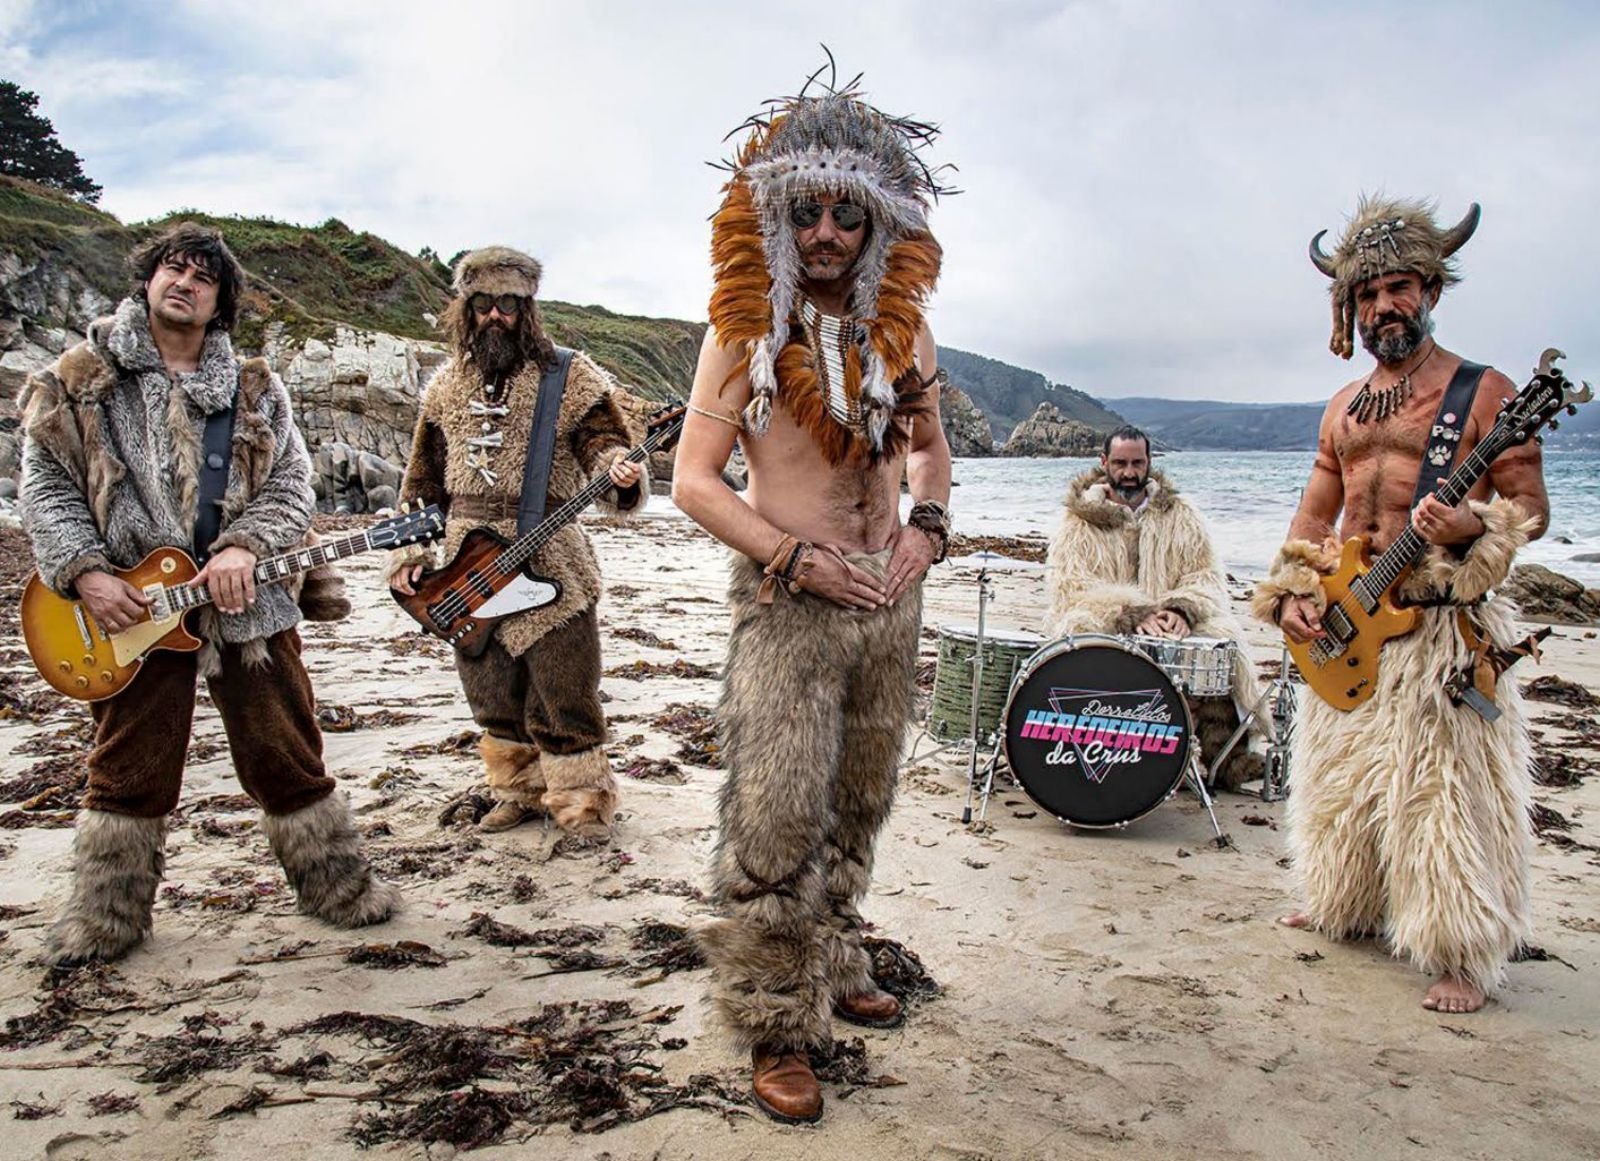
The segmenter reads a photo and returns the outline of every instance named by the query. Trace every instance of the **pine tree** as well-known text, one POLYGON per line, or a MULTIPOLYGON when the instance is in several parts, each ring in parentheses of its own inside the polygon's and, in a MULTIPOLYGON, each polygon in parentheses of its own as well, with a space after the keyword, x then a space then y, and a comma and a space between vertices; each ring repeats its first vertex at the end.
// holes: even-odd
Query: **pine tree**
POLYGON ((97 203, 103 188, 85 175, 79 157, 59 142, 51 122, 35 112, 38 96, 11 82, 0 80, 0 173, 23 178, 64 191, 87 203, 97 203))

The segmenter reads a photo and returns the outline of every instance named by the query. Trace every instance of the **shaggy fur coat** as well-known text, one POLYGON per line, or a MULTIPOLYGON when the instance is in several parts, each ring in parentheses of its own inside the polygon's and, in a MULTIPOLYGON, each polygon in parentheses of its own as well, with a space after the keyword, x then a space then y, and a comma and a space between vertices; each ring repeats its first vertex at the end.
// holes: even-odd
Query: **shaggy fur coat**
MULTIPOLYGON (((490 466, 499 479, 492 485, 468 465, 470 449, 467 441, 483 434, 481 418, 470 413, 470 402, 483 399, 483 375, 470 360, 457 356, 434 375, 424 395, 402 492, 403 497, 441 505, 448 515, 442 559, 451 560, 469 530, 483 525, 511 539, 516 539, 516 517, 492 521, 459 519, 448 513, 453 498, 469 496, 510 501, 518 500, 542 371, 530 363, 510 382, 505 401, 511 412, 498 423, 504 444, 490 453, 490 466)), ((585 355, 577 352, 572 359, 557 422, 557 437, 548 486, 546 514, 552 513, 605 468, 613 454, 641 440, 615 398, 612 378, 585 355)), ((496 638, 512 655, 521 655, 549 631, 598 601, 601 589, 598 565, 588 539, 575 520, 560 530, 530 561, 532 572, 561 582, 563 593, 556 603, 510 617, 496 628, 496 638)), ((640 510, 648 495, 648 476, 624 508, 616 504, 614 490, 598 502, 616 515, 640 510)), ((411 563, 430 563, 432 551, 414 548, 391 555, 390 572, 411 563)))
POLYGON ((1243 629, 1230 607, 1224 579, 1204 519, 1160 471, 1152 472, 1146 487, 1148 502, 1139 513, 1112 497, 1104 470, 1097 467, 1077 477, 1068 488, 1061 522, 1050 542, 1048 554, 1050 609, 1046 627, 1052 636, 1089 633, 1131 635, 1146 617, 1163 609, 1180 612, 1197 637, 1232 640, 1242 645, 1234 654, 1233 699, 1242 717, 1257 700, 1260 688, 1242 644, 1243 629))
MULTIPOLYGON (((227 407, 237 384, 238 398, 228 486, 222 506, 222 532, 212 550, 239 545, 264 558, 299 545, 309 529, 314 502, 307 449, 293 421, 288 392, 261 358, 237 362, 226 332, 208 333, 197 372, 168 377, 150 334, 144 301, 131 296, 110 316, 91 323, 86 340, 68 350, 53 365, 29 377, 19 399, 24 435, 21 510, 43 581, 56 592, 71 593, 74 580, 88 570, 132 567, 157 547, 174 546, 192 553, 202 436, 206 416, 227 407)), ((237 616, 206 609, 200 626, 212 641, 256 642, 296 625, 301 615, 291 594, 279 586, 262 586, 253 606, 237 616)))
MULTIPOLYGON (((1429 974, 1459 973, 1490 993, 1502 985, 1509 956, 1527 935, 1531 784, 1529 738, 1517 683, 1508 676, 1499 681, 1495 700, 1502 716, 1492 724, 1446 697, 1441 682, 1471 657, 1457 627, 1457 607, 1423 608, 1417 629, 1383 646, 1376 695, 1353 711, 1341 712, 1306 689, 1300 699, 1290 762, 1289 842, 1302 899, 1315 927, 1335 937, 1380 932, 1395 951, 1429 974)), ((1401 599, 1419 601, 1443 596, 1467 606, 1477 630, 1502 648, 1516 640, 1516 609, 1508 600, 1488 595, 1508 574, 1516 551, 1535 526, 1514 502, 1472 503, 1487 529, 1460 560, 1435 547, 1401 588, 1401 599)), ((1258 587, 1252 603, 1257 616, 1269 622, 1283 595, 1309 596, 1324 607, 1319 578, 1336 565, 1337 548, 1293 540, 1281 550, 1268 580, 1258 587)))

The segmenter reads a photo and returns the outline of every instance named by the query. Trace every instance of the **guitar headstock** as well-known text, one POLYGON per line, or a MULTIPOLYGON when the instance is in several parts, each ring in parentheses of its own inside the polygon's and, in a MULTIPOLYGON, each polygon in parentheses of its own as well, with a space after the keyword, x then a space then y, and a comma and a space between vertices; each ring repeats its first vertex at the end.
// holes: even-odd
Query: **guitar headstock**
POLYGON ((687 411, 687 406, 680 400, 670 400, 650 415, 646 425, 647 437, 657 438, 656 450, 660 451, 669 450, 676 442, 680 434, 687 411))
POLYGON ((1517 395, 1502 406, 1495 427, 1484 442, 1494 444, 1498 450, 1539 438, 1539 430, 1547 425, 1553 429, 1559 426, 1558 417, 1563 411, 1575 415, 1578 404, 1590 402, 1594 394, 1588 383, 1574 384, 1555 363, 1566 355, 1553 347, 1544 352, 1532 378, 1517 395))
POLYGON ((396 547, 432 541, 444 536, 445 518, 438 505, 431 504, 413 509, 409 505, 402 507, 399 513, 382 521, 365 531, 373 547, 396 547))

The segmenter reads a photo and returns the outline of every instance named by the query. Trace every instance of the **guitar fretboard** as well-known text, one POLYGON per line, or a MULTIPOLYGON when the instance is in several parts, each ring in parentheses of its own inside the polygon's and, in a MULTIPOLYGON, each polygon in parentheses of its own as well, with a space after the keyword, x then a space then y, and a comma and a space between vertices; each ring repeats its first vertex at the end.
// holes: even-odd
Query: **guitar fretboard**
MULTIPOLYGON (((369 531, 362 531, 277 556, 257 564, 253 576, 258 585, 276 583, 320 565, 372 550, 375 546, 369 531)), ((167 597, 174 611, 183 612, 212 602, 212 598, 206 585, 171 586, 167 591, 167 597)))

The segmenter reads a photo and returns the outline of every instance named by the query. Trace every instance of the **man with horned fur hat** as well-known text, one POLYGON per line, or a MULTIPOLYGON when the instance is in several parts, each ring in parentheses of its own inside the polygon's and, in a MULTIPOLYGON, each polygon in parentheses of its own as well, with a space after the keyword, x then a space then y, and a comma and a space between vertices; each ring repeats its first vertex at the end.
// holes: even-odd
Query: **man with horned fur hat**
MULTIPOLYGON (((1500 681, 1495 701, 1502 714, 1493 724, 1445 696, 1440 682, 1471 659, 1464 631, 1505 647, 1513 641, 1515 609, 1492 592, 1507 576, 1517 549, 1547 526, 1548 507, 1539 452, 1533 443, 1505 452, 1460 506, 1450 508, 1432 495, 1410 508, 1419 472, 1442 477, 1441 452, 1429 446, 1441 400, 1464 360, 1435 343, 1431 313, 1445 287, 1458 281, 1452 257, 1477 226, 1476 204, 1454 229, 1440 229, 1426 203, 1364 198, 1331 258, 1313 238, 1310 257, 1332 281, 1334 354, 1350 358, 1354 331, 1376 360, 1371 372, 1341 388, 1325 409, 1312 474, 1270 577, 1255 593, 1254 610, 1298 641, 1323 636, 1321 574, 1333 571, 1339 541, 1362 534, 1381 552, 1410 525, 1431 547, 1398 592, 1401 600, 1422 606, 1417 629, 1383 648, 1376 695, 1349 713, 1333 708, 1308 691, 1301 701, 1290 768, 1289 839, 1305 910, 1284 918, 1289 927, 1312 927, 1335 937, 1381 933, 1396 952, 1436 977, 1423 1006, 1449 1013, 1476 1011, 1503 981, 1508 959, 1528 931, 1529 743, 1517 688, 1500 681)), ((1483 370, 1468 415, 1439 417, 1460 426, 1459 456, 1463 457, 1493 427, 1499 405, 1517 390, 1502 373, 1483 370)))
MULTIPOLYGON (((564 829, 587 836, 604 835, 613 821, 619 793, 603 747, 607 727, 599 696, 601 658, 596 607, 601 588, 598 564, 586 534, 575 521, 562 527, 530 560, 531 571, 560 582, 562 595, 551 605, 521 612, 500 623, 481 657, 454 654, 464 693, 484 734, 480 742, 487 785, 497 804, 478 823, 486 831, 508 830, 543 810, 564 829)), ((536 299, 542 268, 534 258, 508 247, 492 246, 465 254, 455 266, 455 296, 441 319, 454 355, 429 382, 418 419, 401 497, 439 505, 447 512, 445 559, 453 555, 469 530, 483 525, 514 539, 530 434, 545 371, 556 365, 557 351, 542 327, 536 299)), ((616 516, 639 511, 649 495, 645 469, 623 458, 634 440, 610 376, 582 352, 573 352, 556 420, 555 448, 548 475, 546 511, 553 511, 604 472, 616 488, 600 503, 616 516)), ((390 586, 409 594, 432 550, 415 546, 391 554, 390 586)))
MULTIPOLYGON (((1050 611, 1047 626, 1051 635, 1102 634, 1173 638, 1201 637, 1242 642, 1242 627, 1232 611, 1222 571, 1203 517, 1165 474, 1151 468, 1149 436, 1139 428, 1125 426, 1106 435, 1100 464, 1071 481, 1048 553, 1050 611)), ((1210 763, 1260 698, 1260 689, 1245 649, 1233 652, 1231 696, 1192 698, 1188 701, 1203 759, 1210 763)), ((1218 773, 1219 783, 1231 790, 1262 774, 1265 762, 1241 740, 1218 773)))
POLYGON ((212 552, 194 583, 206 583, 216 602, 197 617, 205 644, 199 653, 154 650, 121 695, 92 704, 96 744, 87 757, 87 790, 77 824, 73 896, 50 932, 45 958, 57 965, 118 958, 147 937, 164 864, 166 818, 178 802, 200 675, 223 721, 239 783, 263 810, 262 828, 304 911, 345 928, 381 922, 398 906, 397 892, 371 874, 347 802, 323 767, 315 700, 295 627, 303 615, 336 620, 350 610, 336 576, 310 574, 298 601, 284 585, 255 586, 256 560, 297 547, 308 535, 313 508, 309 458, 283 385, 261 358, 238 360, 230 343, 245 274, 218 231, 184 221, 143 245, 129 257, 138 289, 50 367, 29 377, 20 399, 24 433, 22 511, 42 580, 54 591, 80 599, 98 624, 116 634, 143 618, 149 599, 117 575, 163 545, 212 552), (219 535, 208 545, 196 545, 203 435, 208 415, 235 412, 219 535))
POLYGON ((734 550, 729 598, 732 627, 721 707, 726 768, 712 881, 720 917, 703 932, 718 1015, 753 1060, 755 1100, 780 1122, 811 1122, 822 1115, 822 1096, 807 1054, 831 1041, 830 1014, 880 1028, 900 1022, 900 1004, 873 981, 857 908, 869 887, 875 840, 890 811, 906 724, 912 711, 923 574, 944 552, 951 464, 937 409, 935 345, 922 313, 939 271, 940 249, 925 225, 928 199, 944 191, 915 154, 933 128, 882 114, 862 101, 853 84, 782 103, 752 120, 712 229, 715 286, 674 479, 674 498, 685 512, 734 550), (720 477, 737 438, 744 447, 750 486, 741 498, 720 477), (897 496, 906 477, 914 502, 908 524, 900 523, 897 496))

